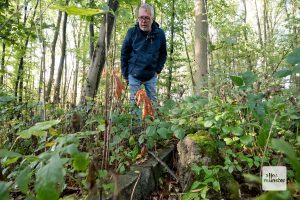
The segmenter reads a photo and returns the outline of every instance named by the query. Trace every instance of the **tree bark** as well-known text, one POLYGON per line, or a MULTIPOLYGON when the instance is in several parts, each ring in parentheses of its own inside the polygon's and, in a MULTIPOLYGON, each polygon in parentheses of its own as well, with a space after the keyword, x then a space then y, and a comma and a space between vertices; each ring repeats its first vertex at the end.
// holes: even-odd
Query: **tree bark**
POLYGON ((183 21, 182 23, 182 28, 181 33, 182 31, 182 37, 184 44, 186 54, 188 61, 188 72, 189 70, 192 86, 193 94, 195 94, 195 84, 193 71, 191 63, 191 60, 189 54, 187 43, 185 36, 183 24, 183 21))
MULTIPOLYGON (((56 82, 54 91, 54 95, 53 102, 55 103, 59 103, 60 101, 60 92, 61 84, 62 74, 65 62, 66 50, 66 32, 68 15, 65 11, 64 14, 62 28, 62 40, 61 55, 60 60, 56 82)), ((68 0, 66 1, 66 5, 68 5, 68 0)))
POLYGON ((5 42, 6 41, 2 40, 2 52, 1 63, 1 67, 0 82, 0 86, 3 86, 4 85, 4 81, 5 67, 5 51, 6 49, 5 42))
MULTIPOLYGON (((79 55, 80 53, 76 51, 76 53, 75 60, 76 58, 75 64, 75 68, 73 80, 73 84, 72 89, 73 87, 72 99, 71 101, 73 105, 76 105, 77 95, 78 85, 77 87, 78 82, 79 66, 79 55)), ((76 49, 79 49, 81 44, 81 38, 84 37, 82 33, 82 28, 81 30, 82 25, 82 21, 80 21, 79 28, 80 26, 77 36, 74 32, 74 42, 76 49)), ((84 39, 83 40, 84 42, 84 39)))
MULTIPOLYGON (((242 1, 244 8, 244 23, 246 26, 247 22, 247 9, 246 0, 242 0, 242 1)), ((249 71, 250 69, 251 71, 253 66, 252 65, 251 58, 249 54, 251 52, 247 53, 246 59, 247 61, 249 71)), ((244 27, 243 31, 245 42, 248 43, 248 35, 246 30, 244 27)))
POLYGON ((208 67, 207 62, 208 64, 207 53, 207 44, 208 30, 207 11, 206 0, 195 0, 195 62, 196 66, 195 81, 195 95, 200 95, 201 93, 201 89, 202 89, 208 86, 207 76, 208 72, 208 67))
POLYGON ((52 88, 54 76, 55 64, 55 54, 56 46, 58 38, 60 27, 62 15, 62 13, 63 12, 59 11, 56 25, 55 32, 53 40, 51 44, 51 58, 50 73, 49 80, 47 86, 47 88, 45 96, 45 100, 47 103, 50 99, 50 96, 52 88))
MULTIPOLYGON (((30 35, 28 35, 25 40, 25 42, 22 49, 21 50, 21 56, 18 67, 17 74, 17 79, 15 84, 14 95, 18 98, 19 102, 22 102, 23 98, 23 85, 24 67, 24 59, 27 49, 30 35)), ((27 21, 28 15, 27 10, 27 6, 25 6, 24 11, 24 26, 25 26, 27 21)), ((36 11, 39 1, 40 0, 37 0, 36 5, 35 5, 31 21, 33 22, 35 18, 36 11)), ((31 23, 30 27, 30 31, 31 30, 34 23, 31 23)))
POLYGON ((174 6, 175 2, 175 0, 172 0, 172 8, 171 25, 171 33, 170 50, 170 64, 168 72, 168 76, 167 93, 167 99, 170 99, 171 97, 172 80, 173 68, 173 60, 174 44, 174 26, 175 10, 174 6))
MULTIPOLYGON (((89 51, 90 59, 91 61, 93 56, 94 50, 94 39, 95 35, 94 30, 94 18, 92 15, 89 23, 89 28, 90 42, 90 46, 89 51)), ((90 0, 90 6, 91 8, 94 4, 94 0, 90 0)))
MULTIPOLYGON (((94 98, 97 92, 102 72, 104 67, 106 55, 105 51, 106 43, 106 36, 107 38, 108 43, 107 47, 109 47, 110 40, 112 32, 112 30, 115 18, 113 14, 109 13, 107 13, 108 16, 103 18, 103 22, 99 32, 99 38, 97 42, 97 44, 95 48, 92 60, 87 77, 85 81, 84 88, 83 86, 82 91, 80 103, 83 104, 86 102, 86 97, 94 98)), ((108 6, 115 12, 118 8, 119 4, 117 0, 109 0, 108 6)))
POLYGON ((258 30, 259 41, 261 49, 263 48, 262 32, 261 29, 260 20, 258 12, 257 1, 255 0, 256 15, 257 24, 258 30))

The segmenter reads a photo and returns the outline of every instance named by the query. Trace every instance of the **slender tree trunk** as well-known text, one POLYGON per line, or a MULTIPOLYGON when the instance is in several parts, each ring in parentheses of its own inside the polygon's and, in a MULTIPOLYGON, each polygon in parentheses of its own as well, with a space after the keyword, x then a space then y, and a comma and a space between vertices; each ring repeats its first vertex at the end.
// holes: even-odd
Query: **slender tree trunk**
MULTIPOLYGON (((64 14, 62 28, 62 40, 61 55, 60 60, 56 82, 54 91, 54 95, 53 102, 55 103, 59 103, 60 101, 60 96, 61 82, 63 69, 64 67, 66 51, 66 33, 67 23, 68 15, 65 11, 64 14)), ((66 5, 68 5, 69 0, 66 0, 66 5)))
POLYGON ((2 40, 2 53, 1 62, 1 66, 0 81, 0 86, 3 86, 4 85, 4 81, 5 67, 5 53, 6 47, 5 42, 6 41, 2 40))
MULTIPOLYGON (((66 105, 66 102, 68 90, 67 87, 69 87, 68 80, 68 67, 66 59, 67 60, 66 56, 65 55, 64 66, 64 75, 63 82, 62 93, 61 91, 62 95, 62 101, 63 105, 66 105)), ((71 78, 73 76, 70 76, 70 80, 71 78)))
MULTIPOLYGON (((292 0, 291 2, 286 2, 285 8, 287 16, 287 20, 289 21, 296 18, 297 5, 296 0, 292 0), (288 10, 288 7, 291 7, 291 11, 288 10), (290 3, 291 5, 289 6, 288 4, 290 3)), ((299 43, 298 40, 299 31, 297 27, 297 24, 294 24, 289 31, 289 32, 293 37, 291 47, 293 49, 297 47, 299 43)), ((300 77, 298 72, 297 74, 293 75, 292 80, 293 80, 298 92, 299 95, 300 93, 300 77)))
MULTIPOLYGON (((73 82, 73 92, 72 99, 71 101, 73 105, 76 105, 77 93, 78 88, 77 86, 78 82, 79 66, 79 55, 80 53, 76 51, 76 55, 75 68, 73 82)), ((76 49, 79 49, 81 45, 81 39, 83 36, 81 26, 82 28, 82 21, 80 21, 80 25, 79 26, 80 28, 77 35, 74 32, 74 40, 76 49)))
POLYGON ((195 0, 195 54, 195 60, 196 68, 195 79, 196 83, 195 92, 196 96, 201 94, 201 89, 202 89, 208 86, 207 76, 208 72, 207 59, 207 44, 208 30, 207 11, 206 0, 195 0))
MULTIPOLYGON (((246 26, 247 22, 247 9, 246 0, 242 0, 244 7, 244 23, 246 26)), ((252 64, 250 55, 247 52, 247 56, 246 60, 247 58, 248 69, 251 70, 252 70, 253 65, 252 64)), ((245 37, 245 42, 248 43, 248 35, 246 29, 243 29, 244 39, 245 37)))
MULTIPOLYGON (((82 62, 82 66, 81 73, 78 74, 81 74, 81 78, 82 80, 86 80, 87 70, 86 71, 87 65, 91 62, 91 58, 90 61, 87 57, 87 55, 89 55, 87 51, 88 51, 87 49, 86 51, 84 47, 83 50, 82 54, 84 57, 82 62)), ((82 41, 86 41, 86 37, 88 37, 88 24, 86 24, 84 30, 82 41)), ((81 81, 80 88, 83 88, 85 83, 84 81, 81 81)))
MULTIPOLYGON (((98 90, 99 83, 104 66, 106 54, 105 53, 105 46, 109 47, 109 43, 115 18, 111 13, 107 13, 108 16, 103 18, 103 22, 99 32, 99 38, 96 46, 95 49, 92 60, 89 70, 88 75, 85 81, 85 84, 82 90, 81 100, 80 101, 83 105, 86 101, 86 97, 94 98, 98 90), (106 41, 107 41, 108 41, 108 45, 106 45, 106 41), (107 40, 106 40, 106 36, 108 37, 107 40), (107 22, 107 26, 106 28, 106 24, 107 22), (106 29, 107 27, 107 31, 106 33, 106 29)), ((115 12, 118 8, 119 4, 117 0, 109 0, 108 6, 115 12)))
POLYGON ((188 49, 187 44, 187 42, 185 36, 183 24, 182 22, 182 31, 181 29, 182 34, 182 38, 184 42, 184 45, 186 54, 188 61, 188 72, 189 70, 192 86, 193 94, 195 94, 195 84, 193 71, 191 63, 191 59, 190 58, 188 49))
POLYGON ((170 99, 171 97, 172 80, 173 66, 173 60, 174 44, 174 24, 175 12, 174 3, 175 5, 175 0, 172 0, 172 8, 171 25, 171 33, 170 50, 170 64, 168 73, 168 77, 167 92, 167 99, 170 99))
POLYGON ((255 0, 256 15, 257 23, 258 31, 259 41, 261 49, 263 49, 264 45, 263 44, 262 34, 260 20, 258 10, 257 4, 257 0, 255 0))
MULTIPOLYGON (((23 85, 24 63, 24 59, 27 49, 29 41, 29 34, 26 38, 25 42, 22 49, 21 50, 21 56, 18 67, 17 75, 17 79, 15 85, 15 92, 14 90, 15 97, 18 97, 19 102, 22 102, 23 98, 23 85)), ((25 26, 27 21, 28 15, 27 10, 27 6, 25 6, 24 11, 24 24, 25 26)), ((39 1, 40 0, 37 0, 36 5, 35 5, 31 21, 33 22, 35 18, 36 11, 39 1)), ((30 31, 31 30, 34 23, 31 23, 30 27, 30 31)))
MULTIPOLYGON (((4 82, 5 68, 5 54, 6 48, 5 41, 6 40, 2 39, 2 49, 1 64, 0 79, 0 86, 4 86, 4 82)), ((7 10, 9 6, 8 4, 8 0, 6 0, 5 3, 5 5, 4 5, 7 10)))
POLYGON ((263 33, 264 38, 263 53, 263 61, 265 69, 265 73, 267 74, 267 49, 268 33, 267 29, 268 25, 268 11, 267 9, 268 5, 267 0, 264 0, 263 3, 263 31, 264 35, 263 33))
MULTIPOLYGON (((42 6, 42 2, 40 2, 40 29, 39 40, 41 44, 41 49, 42 55, 40 63, 41 63, 40 70, 39 86, 38 89, 38 101, 40 101, 41 97, 42 91, 44 88, 45 82, 44 83, 45 71, 45 60, 46 54, 45 47, 46 49, 45 40, 43 34, 43 26, 42 28, 43 22, 42 6)), ((43 92, 43 94, 45 94, 45 90, 43 92)), ((43 100, 44 102, 44 97, 43 100)))
MULTIPOLYGON (((94 30, 94 18, 92 15, 89 23, 89 28, 90 42, 90 46, 89 51, 90 59, 91 61, 93 56, 94 50, 94 39, 95 35, 94 30)), ((90 6, 91 8, 94 4, 94 0, 90 0, 90 6)))
POLYGON ((45 96, 46 103, 47 102, 50 100, 50 96, 53 83, 54 76, 55 64, 55 54, 56 46, 59 34, 60 27, 62 15, 62 13, 63 12, 59 11, 57 20, 55 32, 53 40, 51 44, 51 58, 50 73, 49 82, 48 80, 47 88, 45 96))
POLYGON ((42 56, 41 60, 40 64, 41 63, 39 83, 38 92, 38 101, 40 101, 42 92, 42 90, 44 87, 44 82, 45 66, 45 56, 46 58, 45 52, 45 48, 46 48, 44 39, 42 39, 42 56))

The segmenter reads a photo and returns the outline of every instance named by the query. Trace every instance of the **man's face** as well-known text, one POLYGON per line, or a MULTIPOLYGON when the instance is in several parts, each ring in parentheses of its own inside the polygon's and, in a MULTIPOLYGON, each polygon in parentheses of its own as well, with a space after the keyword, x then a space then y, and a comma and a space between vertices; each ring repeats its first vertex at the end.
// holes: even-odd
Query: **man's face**
POLYGON ((153 19, 150 12, 146 12, 148 11, 142 8, 140 9, 139 10, 138 21, 140 29, 147 32, 151 31, 151 26, 153 22, 153 19))

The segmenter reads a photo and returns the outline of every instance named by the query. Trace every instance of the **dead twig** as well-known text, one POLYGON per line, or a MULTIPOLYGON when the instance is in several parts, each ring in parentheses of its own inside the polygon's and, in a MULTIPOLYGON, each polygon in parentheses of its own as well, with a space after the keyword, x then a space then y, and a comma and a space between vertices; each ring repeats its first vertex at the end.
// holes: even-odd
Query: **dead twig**
POLYGON ((133 196, 138 182, 139 182, 141 174, 140 170, 139 172, 138 170, 139 174, 133 188, 131 195, 130 200, 133 200, 133 196))
POLYGON ((178 178, 175 174, 168 166, 168 165, 155 155, 153 152, 149 151, 148 151, 150 154, 151 155, 164 167, 165 167, 165 168, 168 172, 176 181, 178 184, 179 179, 178 178))

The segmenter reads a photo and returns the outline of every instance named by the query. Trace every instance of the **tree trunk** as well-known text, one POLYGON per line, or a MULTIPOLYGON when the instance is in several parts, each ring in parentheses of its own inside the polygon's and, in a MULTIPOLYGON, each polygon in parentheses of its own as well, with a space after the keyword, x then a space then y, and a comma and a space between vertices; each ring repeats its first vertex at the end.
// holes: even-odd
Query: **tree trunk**
POLYGON ((263 45, 262 34, 260 22, 258 11, 257 2, 257 0, 255 0, 256 14, 257 23, 258 31, 259 41, 261 49, 263 49, 263 45))
MULTIPOLYGON (((61 55, 60 60, 57 77, 55 86, 53 102, 55 103, 59 103, 60 101, 60 94, 61 82, 63 69, 65 61, 66 49, 66 35, 67 21, 68 15, 65 11, 64 14, 62 28, 62 40, 61 55)), ((66 5, 68 5, 68 0, 66 1, 66 5)))
MULTIPOLYGON (((92 15, 89 23, 89 27, 90 41, 90 46, 89 50, 90 60, 92 60, 94 49, 94 35, 95 37, 94 28, 94 18, 92 15)), ((94 0, 90 0, 90 6, 91 8, 94 4, 94 0)))
MULTIPOLYGON (((23 85, 24 63, 24 59, 27 49, 27 48, 29 42, 29 38, 30 36, 28 35, 25 40, 25 42, 22 49, 21 50, 21 56, 18 67, 17 74, 17 79, 15 84, 14 95, 18 98, 19 102, 22 102, 23 94, 23 85)), ((32 22, 29 30, 31 30, 34 23, 33 22, 35 18, 36 11, 39 1, 37 0, 36 5, 35 5, 32 17, 32 22)), ((25 26, 27 21, 28 15, 27 10, 27 6, 25 6, 24 11, 24 26, 25 26)))
POLYGON ((193 71, 191 63, 191 60, 189 54, 187 43, 185 36, 183 22, 182 23, 182 27, 181 31, 182 33, 182 37, 184 44, 186 54, 188 61, 188 72, 189 70, 191 80, 193 93, 195 94, 195 83, 194 78, 193 71))
MULTIPOLYGON (((75 64, 75 68, 73 80, 73 87, 72 85, 73 90, 72 97, 71 101, 73 105, 76 105, 77 94, 78 86, 77 87, 78 82, 79 66, 79 55, 80 53, 76 51, 75 58, 76 59, 75 64)), ((82 25, 82 21, 81 19, 79 26, 80 27, 77 36, 74 32, 74 41, 76 49, 79 49, 81 44, 81 38, 84 37, 82 33, 82 28, 81 30, 82 25)), ((84 39, 83 40, 84 42, 84 39)))
MULTIPOLYGON (((2 39, 2 50, 1 63, 0 78, 0 86, 4 86, 4 82, 5 66, 5 54, 6 48, 5 41, 6 40, 2 39)), ((4 7, 5 7, 7 10, 9 6, 8 4, 8 0, 6 0, 5 3, 4 7)))
POLYGON ((67 61, 66 56, 65 54, 64 65, 63 69, 64 67, 63 73, 64 71, 64 76, 62 78, 62 82, 63 82, 60 94, 61 94, 62 104, 63 105, 67 105, 65 104, 66 102, 66 93, 67 89, 66 91, 67 83, 67 77, 68 69, 66 59, 67 61))
POLYGON ((50 97, 53 81, 54 77, 55 63, 55 51, 58 38, 60 27, 62 15, 62 13, 60 10, 58 13, 57 23, 53 40, 51 44, 51 58, 50 73, 49 82, 48 80, 47 88, 45 96, 45 100, 47 103, 50 99, 50 97))
POLYGON ((173 62, 174 43, 174 24, 175 12, 174 3, 175 5, 175 0, 172 0, 172 9, 171 26, 171 33, 170 50, 170 64, 168 74, 167 92, 167 99, 170 99, 171 97, 172 80, 173 62))
POLYGON ((43 87, 44 85, 45 66, 45 56, 46 58, 45 52, 45 48, 46 48, 44 39, 43 38, 42 45, 42 54, 40 70, 39 84, 38 91, 38 101, 40 101, 42 92, 42 88, 45 88, 43 87))
POLYGON ((268 12, 267 7, 268 7, 267 3, 268 4, 267 0, 264 0, 263 3, 263 32, 264 37, 263 54, 263 61, 265 69, 265 73, 267 74, 267 65, 268 67, 267 62, 268 62, 267 59, 267 48, 266 44, 267 46, 268 36, 268 30, 267 32, 268 26, 268 12))
POLYGON ((2 42, 3 40, 2 45, 2 51, 1 64, 0 79, 0 86, 3 86, 4 85, 4 81, 5 67, 5 51, 6 49, 5 42, 3 39, 2 42))
MULTIPOLYGON (((294 24, 292 28, 291 26, 291 30, 289 30, 290 33, 293 37, 292 43, 291 45, 292 49, 296 48, 298 45, 299 44, 298 39, 299 32, 297 26, 297 24, 294 24)), ((285 6, 287 15, 287 21, 288 21, 292 20, 296 18, 297 5, 296 0, 294 0, 290 2, 291 6, 291 12, 288 11, 287 5, 285 6)), ((300 94, 300 77, 298 72, 297 74, 293 75, 293 77, 292 78, 296 86, 298 94, 300 94)), ((288 2, 285 3, 288 4, 288 2)))
MULTIPOLYGON (((115 18, 111 13, 107 13, 108 16, 103 18, 103 22, 99 32, 99 38, 97 42, 97 44, 95 48, 92 60, 87 77, 85 81, 84 87, 82 89, 82 93, 80 103, 83 104, 86 102, 86 97, 94 98, 97 92, 102 72, 104 67, 106 55, 105 54, 106 40, 108 43, 107 47, 109 47, 109 44, 111 36, 113 26, 115 18), (106 39, 107 36, 107 41, 106 39)), ((118 8, 119 4, 117 0, 109 0, 108 6, 115 12, 118 8)))
MULTIPOLYGON (((247 22, 247 11, 246 0, 242 0, 242 2, 244 6, 244 23, 246 26, 247 22)), ((248 66, 248 69, 251 70, 252 70, 253 65, 252 67, 252 65, 251 58, 249 54, 250 53, 247 53, 247 57, 246 58, 248 66)), ((248 44, 248 36, 247 32, 245 28, 243 28, 243 32, 246 44, 247 42, 248 44)))
POLYGON ((208 26, 206 4, 206 0, 195 0, 195 62, 196 66, 195 81, 195 95, 200 95, 201 93, 201 89, 202 89, 208 86, 207 77, 208 72, 207 59, 207 46, 208 26))

